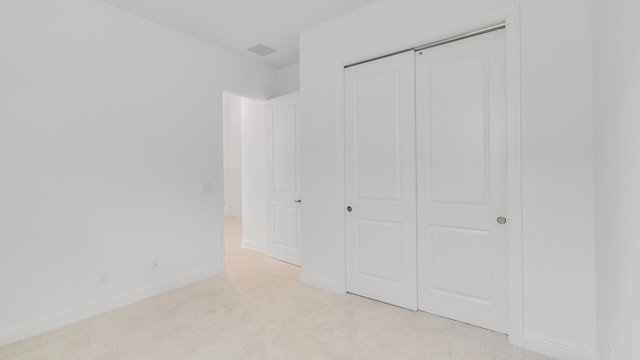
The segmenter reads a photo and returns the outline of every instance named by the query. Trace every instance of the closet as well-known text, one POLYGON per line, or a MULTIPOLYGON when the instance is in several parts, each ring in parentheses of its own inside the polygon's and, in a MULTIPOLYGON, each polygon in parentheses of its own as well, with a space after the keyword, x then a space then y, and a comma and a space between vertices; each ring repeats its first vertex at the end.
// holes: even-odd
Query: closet
POLYGON ((412 310, 421 310, 504 333, 508 331, 508 253, 506 208, 507 200, 507 136, 506 47, 505 30, 497 29, 351 66, 345 69, 345 115, 347 260, 347 288, 349 292, 412 310))

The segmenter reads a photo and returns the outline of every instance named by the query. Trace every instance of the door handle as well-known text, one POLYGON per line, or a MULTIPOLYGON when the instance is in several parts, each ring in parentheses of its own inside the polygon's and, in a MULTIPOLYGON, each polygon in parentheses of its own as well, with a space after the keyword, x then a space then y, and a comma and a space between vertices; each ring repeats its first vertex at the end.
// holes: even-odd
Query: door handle
POLYGON ((352 212, 352 210, 353 210, 351 206, 348 206, 347 209, 348 212, 352 212))
POLYGON ((507 223, 507 219, 504 217, 501 216, 497 218, 497 220, 498 224, 499 224, 503 225, 507 223))
POLYGON ((295 201, 293 202, 300 203, 303 201, 300 199, 296 200, 293 200, 295 201))

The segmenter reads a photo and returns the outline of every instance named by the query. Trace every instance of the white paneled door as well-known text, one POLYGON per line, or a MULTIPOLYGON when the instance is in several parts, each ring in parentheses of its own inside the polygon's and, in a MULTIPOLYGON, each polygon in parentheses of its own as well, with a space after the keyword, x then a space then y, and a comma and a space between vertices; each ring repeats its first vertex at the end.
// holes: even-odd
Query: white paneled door
POLYGON ((416 52, 417 157, 418 201, 418 253, 419 309, 504 333, 508 331, 508 248, 505 225, 507 177, 507 127, 505 31, 501 30, 416 52))
POLYGON ((508 329, 508 255, 506 206, 507 200, 507 127, 505 31, 499 30, 418 51, 411 51, 350 67, 345 70, 346 219, 347 231, 347 288, 349 292, 410 309, 418 309, 505 333, 508 329))
POLYGON ((346 132, 347 246, 347 288, 349 292, 413 310, 417 310, 416 267, 416 205, 414 53, 411 51, 345 69, 346 132))
POLYGON ((266 251, 268 256, 296 265, 300 265, 300 212, 301 202, 299 172, 299 153, 300 149, 299 138, 299 115, 298 94, 295 93, 267 101, 266 107, 266 122, 265 126, 267 151, 266 156, 267 180, 267 242, 266 251))

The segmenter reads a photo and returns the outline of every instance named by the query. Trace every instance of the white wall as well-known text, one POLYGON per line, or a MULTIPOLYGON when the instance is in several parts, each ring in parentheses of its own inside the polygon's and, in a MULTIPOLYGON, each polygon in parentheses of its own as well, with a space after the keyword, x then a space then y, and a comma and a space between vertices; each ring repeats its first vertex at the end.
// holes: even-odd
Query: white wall
POLYGON ((267 209, 266 198, 266 179, 265 156, 266 152, 265 133, 265 102, 242 97, 241 101, 242 135, 242 187, 243 199, 242 246, 259 251, 265 251, 266 243, 266 213, 267 209))
POLYGON ((242 217, 243 213, 242 202, 243 204, 242 183, 242 120, 241 116, 242 112, 242 97, 224 92, 223 99, 223 131, 224 135, 223 139, 224 147, 224 198, 225 204, 224 211, 225 215, 229 216, 242 217))
POLYGON ((280 96, 292 93, 298 91, 300 87, 299 80, 299 74, 300 68, 298 64, 296 64, 277 70, 278 86, 278 96, 280 96))
POLYGON ((243 89, 267 97, 275 95, 276 77, 275 70, 93 0, 0 0, 0 203, 0 345, 209 276, 223 272, 222 236, 222 89, 243 89), (99 286, 99 274, 108 271, 110 283, 99 286), (160 259, 160 271, 151 271, 152 259, 160 259))
POLYGON ((302 178, 304 203, 302 218, 302 278, 305 282, 340 292, 344 283, 344 266, 340 254, 344 252, 344 235, 337 212, 344 208, 337 196, 343 183, 337 176, 337 154, 340 144, 336 119, 337 106, 335 73, 338 65, 345 59, 366 59, 415 45, 452 30, 456 25, 479 21, 492 14, 521 5, 523 217, 524 277, 524 346, 564 359, 593 359, 596 353, 595 324, 595 266, 593 217, 594 213, 593 157, 591 3, 583 0, 484 0, 382 0, 362 9, 301 33, 302 178))
POLYGON ((640 218, 640 169, 638 159, 640 151, 640 44, 635 37, 640 31, 640 3, 636 1, 616 0, 596 0, 594 9, 595 27, 595 67, 596 167, 596 224, 598 244, 597 250, 598 258, 599 330, 600 350, 603 360, 625 360, 640 359, 640 344, 637 339, 640 332, 640 237, 638 233, 638 222, 640 218))

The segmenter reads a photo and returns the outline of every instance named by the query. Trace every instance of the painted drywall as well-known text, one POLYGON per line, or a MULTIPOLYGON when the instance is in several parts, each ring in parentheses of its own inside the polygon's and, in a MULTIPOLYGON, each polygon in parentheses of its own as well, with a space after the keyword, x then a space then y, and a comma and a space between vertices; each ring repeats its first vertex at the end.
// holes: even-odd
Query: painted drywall
POLYGON ((242 120, 241 116, 242 110, 241 97, 233 94, 225 93, 223 96, 223 129, 224 135, 223 139, 224 147, 224 198, 225 204, 224 211, 226 216, 243 217, 242 201, 242 140, 242 120))
POLYGON ((242 186, 243 200, 242 245, 247 248, 260 251, 265 251, 266 241, 266 213, 267 209, 266 198, 266 180, 265 157, 266 152, 265 135, 265 105, 264 101, 247 98, 241 98, 242 139, 242 186))
POLYGON ((290 66, 277 70, 278 88, 278 92, 279 96, 289 94, 298 91, 300 87, 299 82, 299 73, 300 69, 298 63, 290 66))
POLYGON ((298 62, 298 32, 372 2, 376 0, 241 0, 102 0, 162 24, 228 49, 275 68, 281 68, 298 62), (261 42, 275 49, 276 52, 267 56, 262 56, 249 52, 246 48, 261 42))
POLYGON ((640 271, 640 243, 637 230, 640 217, 640 169, 637 162, 640 148, 640 43, 634 40, 634 34, 640 33, 640 4, 636 1, 614 0, 596 0, 594 9, 595 99, 596 145, 596 218, 598 281, 598 317, 601 360, 625 360, 640 359, 640 344, 637 339, 640 332, 640 282, 638 278, 640 271))
POLYGON ((337 198, 344 181, 337 177, 336 152, 342 145, 337 135, 336 114, 340 100, 336 95, 336 67, 346 59, 366 59, 403 49, 451 32, 456 27, 479 22, 495 13, 519 7, 521 14, 521 41, 523 220, 524 346, 562 359, 594 359, 596 352, 594 203, 593 162, 592 65, 592 3, 581 0, 554 1, 548 0, 452 0, 383 0, 302 33, 301 38, 302 177, 304 204, 302 211, 302 278, 304 282, 339 292, 344 281, 344 266, 339 255, 344 252, 344 235, 339 218, 344 205, 337 198))
POLYGON ((0 5, 0 246, 0 345, 5 344, 223 271, 222 234, 223 203, 222 146, 222 89, 246 90, 266 98, 276 94, 276 72, 271 68, 155 24, 95 0, 1 0, 0 5), (101 273, 108 274, 108 284, 100 285, 101 273), (158 258, 160 269, 152 272, 152 261, 158 258))

